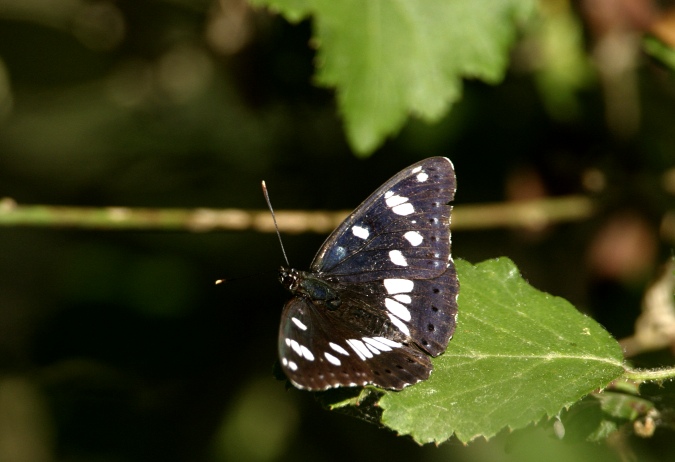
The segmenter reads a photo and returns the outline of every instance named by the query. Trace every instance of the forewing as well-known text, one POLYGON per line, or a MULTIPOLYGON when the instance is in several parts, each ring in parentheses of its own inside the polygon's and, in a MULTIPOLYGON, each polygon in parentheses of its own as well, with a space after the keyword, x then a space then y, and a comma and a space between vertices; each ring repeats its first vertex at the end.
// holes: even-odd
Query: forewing
POLYGON ((453 199, 456 186, 454 168, 448 158, 432 157, 417 163, 401 171, 385 183, 361 204, 328 238, 320 249, 311 266, 312 272, 339 277, 339 281, 355 283, 385 278, 426 279, 437 277, 446 271, 450 255, 450 233, 449 229, 451 208, 448 204, 453 199))

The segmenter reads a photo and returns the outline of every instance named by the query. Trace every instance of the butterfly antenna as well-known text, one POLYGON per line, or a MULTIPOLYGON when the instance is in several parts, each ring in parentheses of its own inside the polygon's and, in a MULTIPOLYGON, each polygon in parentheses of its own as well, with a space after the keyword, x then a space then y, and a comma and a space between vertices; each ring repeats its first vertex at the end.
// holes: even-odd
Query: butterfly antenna
POLYGON ((279 241, 284 258, 286 262, 286 265, 290 267, 290 264, 285 251, 282 240, 277 223, 276 219, 271 202, 269 198, 268 192, 265 181, 263 179, 262 183, 262 187, 263 191, 267 204, 272 216, 275 228, 279 241))

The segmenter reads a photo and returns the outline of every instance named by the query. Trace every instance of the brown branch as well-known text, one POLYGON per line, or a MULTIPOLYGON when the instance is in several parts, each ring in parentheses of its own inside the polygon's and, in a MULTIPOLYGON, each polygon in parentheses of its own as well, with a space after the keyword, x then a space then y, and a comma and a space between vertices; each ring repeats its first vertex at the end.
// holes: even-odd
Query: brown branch
MULTIPOLYGON (((193 209, 165 208, 96 207, 82 207, 39 205, 20 205, 10 198, 0 199, 0 226, 68 228, 118 230, 181 230, 204 232, 225 230, 236 231, 252 230, 262 232, 274 232, 273 222, 268 210, 214 209, 199 208, 193 209)), ((552 223, 583 220, 592 215, 594 208, 592 200, 582 196, 569 196, 521 202, 473 205, 461 205, 454 208, 452 222, 452 230, 481 229, 503 227, 517 227, 538 228, 552 223)), ((298 211, 282 210, 276 212, 280 231, 292 233, 329 233, 351 212, 345 211, 298 211)))

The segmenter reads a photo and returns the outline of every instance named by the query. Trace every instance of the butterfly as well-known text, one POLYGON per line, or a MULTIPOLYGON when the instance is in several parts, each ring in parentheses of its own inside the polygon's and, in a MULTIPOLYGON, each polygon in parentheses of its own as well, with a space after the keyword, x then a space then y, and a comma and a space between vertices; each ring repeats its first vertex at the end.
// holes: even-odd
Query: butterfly
POLYGON ((372 385, 382 388, 396 390, 427 379, 434 370, 429 357, 436 357, 445 351, 456 325, 459 284, 451 253, 450 218, 456 183, 454 168, 450 160, 443 157, 432 157, 411 165, 388 180, 350 214, 329 236, 319 250, 307 272, 285 267, 280 268, 280 281, 293 295, 282 311, 278 342, 280 365, 286 376, 298 388, 315 391, 332 388, 372 385))

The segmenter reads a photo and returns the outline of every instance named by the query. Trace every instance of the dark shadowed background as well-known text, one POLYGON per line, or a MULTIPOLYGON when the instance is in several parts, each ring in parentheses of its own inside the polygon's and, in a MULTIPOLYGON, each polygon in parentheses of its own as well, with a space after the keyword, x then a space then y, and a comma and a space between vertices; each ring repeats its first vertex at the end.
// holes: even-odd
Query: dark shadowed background
MULTIPOLYGON (((596 198, 600 206, 591 219, 532 228, 457 231, 453 235, 453 255, 474 262, 504 255, 514 260, 532 286, 566 298, 601 322, 618 338, 631 334, 644 288, 670 254, 673 237, 663 233, 662 220, 672 203, 675 156, 675 88, 672 75, 643 56, 631 72, 638 105, 638 125, 608 120, 606 82, 595 74, 573 92, 571 105, 555 112, 535 72, 521 65, 524 45, 514 51, 513 69, 498 87, 467 81, 462 101, 433 127, 414 120, 368 159, 357 159, 346 142, 332 92, 312 86, 314 52, 309 46, 311 23, 295 25, 236 1, 0 1, 0 194, 21 204, 264 209, 259 180, 266 179, 276 209, 351 209, 399 169, 430 155, 451 157, 458 175, 457 205, 581 194, 596 198)), ((616 445, 629 444, 642 460, 657 460, 672 447, 672 431, 660 430, 650 441, 631 436, 605 445, 558 441, 541 429, 501 435, 489 443, 480 440, 465 448, 456 442, 424 447, 363 422, 321 409, 309 393, 289 390, 272 376, 279 316, 287 295, 277 281, 276 269, 284 261, 275 235, 250 232, 187 233, 3 227, 0 231, 0 461, 134 462, 138 461, 451 460, 617 460, 616 445), (254 276, 216 287, 216 278, 254 276)), ((283 235, 291 264, 305 270, 325 235, 283 235)), ((668 350, 635 358, 636 364, 646 366, 672 364, 668 350)), ((589 31, 587 47, 598 39, 589 31)))

